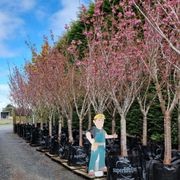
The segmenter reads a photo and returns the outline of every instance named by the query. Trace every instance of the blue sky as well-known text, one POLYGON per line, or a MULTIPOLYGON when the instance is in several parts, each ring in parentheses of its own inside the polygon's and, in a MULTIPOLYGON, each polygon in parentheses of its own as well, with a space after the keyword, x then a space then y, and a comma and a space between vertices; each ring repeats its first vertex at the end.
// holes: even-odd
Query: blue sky
POLYGON ((87 5, 94 0, 0 0, 0 110, 5 107, 8 103, 11 103, 9 99, 9 88, 8 84, 9 68, 10 66, 10 70, 13 66, 17 66, 22 69, 25 63, 25 62, 31 60, 31 54, 30 50, 25 43, 25 41, 29 41, 34 44, 35 44, 38 49, 41 47, 43 39, 43 35, 49 36, 51 29, 57 40, 63 33, 65 25, 76 19, 79 8, 82 4, 87 5))

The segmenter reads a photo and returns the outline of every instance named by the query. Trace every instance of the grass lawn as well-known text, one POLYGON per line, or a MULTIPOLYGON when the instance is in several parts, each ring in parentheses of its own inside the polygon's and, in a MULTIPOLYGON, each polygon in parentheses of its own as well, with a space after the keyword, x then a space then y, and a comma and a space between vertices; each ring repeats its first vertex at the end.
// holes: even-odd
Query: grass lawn
POLYGON ((12 124, 12 119, 0 119, 0 125, 12 124))

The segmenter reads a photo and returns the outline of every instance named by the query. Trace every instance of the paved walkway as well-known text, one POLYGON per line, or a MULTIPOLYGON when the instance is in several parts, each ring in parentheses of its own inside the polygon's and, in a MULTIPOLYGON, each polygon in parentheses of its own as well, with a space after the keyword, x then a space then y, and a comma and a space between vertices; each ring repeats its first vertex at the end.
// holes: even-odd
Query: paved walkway
POLYGON ((79 176, 66 169, 62 166, 54 162, 44 154, 37 151, 36 152, 36 148, 30 146, 22 139, 12 132, 12 125, 0 125, 0 180, 81 180, 85 179, 79 176))

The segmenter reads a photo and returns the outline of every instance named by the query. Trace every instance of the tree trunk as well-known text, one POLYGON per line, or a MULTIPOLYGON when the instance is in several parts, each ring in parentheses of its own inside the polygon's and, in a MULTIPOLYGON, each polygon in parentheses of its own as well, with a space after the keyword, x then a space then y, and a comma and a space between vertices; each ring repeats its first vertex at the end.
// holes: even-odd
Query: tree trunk
POLYGON ((35 124, 35 120, 34 113, 32 115, 32 120, 33 122, 31 123, 35 124))
POLYGON ((51 138, 52 134, 52 119, 50 119, 49 122, 49 135, 51 138))
POLYGON ((69 142, 72 143, 73 141, 72 128, 72 123, 71 119, 68 119, 67 123, 68 121, 68 130, 69 142))
POLYGON ((15 127, 16 123, 16 116, 14 112, 13 113, 13 132, 16 133, 15 127))
POLYGON ((178 149, 180 152, 180 100, 179 98, 178 107, 178 149))
POLYGON ((165 165, 170 165, 171 163, 171 118, 170 113, 169 111, 165 111, 164 118, 164 146, 165 150, 164 155, 164 161, 163 161, 165 165))
POLYGON ((112 129, 111 130, 113 135, 115 132, 116 123, 115 120, 116 108, 114 108, 112 115, 112 129))
POLYGON ((79 121, 79 146, 83 147, 81 146, 83 146, 82 137, 82 118, 80 118, 79 121))
POLYGON ((116 124, 115 120, 115 116, 113 116, 112 119, 112 134, 116 133, 115 132, 115 128, 116 124))
POLYGON ((56 126, 55 125, 55 116, 53 116, 52 119, 52 127, 56 126))
POLYGON ((142 144, 145 146, 147 146, 147 114, 144 114, 143 117, 143 135, 142 144))
POLYGON ((91 112, 91 108, 89 106, 88 113, 88 129, 90 129, 92 125, 91 112))
POLYGON ((43 122, 41 120, 40 125, 40 129, 43 130, 43 122))
POLYGON ((127 157, 128 156, 127 151, 127 143, 126 128, 126 122, 125 115, 123 114, 121 114, 121 122, 120 120, 121 126, 121 140, 120 138, 121 146, 121 156, 123 157, 127 157))
POLYGON ((62 119, 63 118, 59 117, 58 126, 58 138, 60 142, 61 137, 62 123, 62 119))
POLYGON ((64 119, 62 115, 61 118, 62 127, 64 127, 64 119))

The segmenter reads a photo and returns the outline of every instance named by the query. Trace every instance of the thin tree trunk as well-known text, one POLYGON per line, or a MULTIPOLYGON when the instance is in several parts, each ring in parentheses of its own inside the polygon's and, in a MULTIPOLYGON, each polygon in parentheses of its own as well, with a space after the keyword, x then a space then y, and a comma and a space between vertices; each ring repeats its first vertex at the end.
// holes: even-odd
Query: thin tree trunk
POLYGON ((147 114, 143 114, 143 135, 142 144, 145 146, 147 146, 147 114))
POLYGON ((113 116, 112 119, 112 134, 116 133, 115 132, 115 128, 116 124, 115 120, 115 116, 113 116))
POLYGON ((88 129, 90 129, 92 125, 91 112, 91 108, 89 106, 88 113, 88 129))
POLYGON ((72 128, 72 123, 71 119, 68 119, 67 123, 68 121, 68 130, 69 142, 72 143, 73 141, 72 128))
POLYGON ((40 129, 43 130, 43 122, 41 120, 40 125, 40 129))
POLYGON ((127 143, 126 128, 126 122, 125 115, 123 114, 121 114, 121 122, 120 120, 121 126, 121 140, 120 138, 121 146, 121 156, 123 157, 127 157, 128 156, 127 151, 127 143))
POLYGON ((164 164, 169 165, 171 164, 171 119, 170 112, 168 111, 166 111, 164 115, 164 141, 165 145, 164 143, 165 148, 164 157, 164 164))
POLYGON ((52 134, 52 118, 50 118, 49 121, 49 135, 51 138, 52 134))
POLYGON ((80 118, 79 121, 79 146, 83 147, 81 146, 83 146, 82 137, 82 118, 80 118))
POLYGON ((31 123, 35 124, 35 120, 34 113, 32 115, 32 120, 33 122, 31 123))
POLYGON ((13 113, 13 130, 15 134, 15 130, 16 120, 16 116, 14 112, 13 113))
POLYGON ((64 127, 64 119, 62 115, 61 118, 62 127, 64 127))
POLYGON ((41 110, 40 117, 40 128, 42 131, 43 127, 43 114, 41 110))
POLYGON ((49 135, 51 138, 52 134, 52 115, 53 117, 52 113, 50 113, 49 118, 49 135))
POLYGON ((179 98, 178 107, 178 149, 180 152, 180 100, 179 98))
POLYGON ((112 131, 111 129, 113 135, 115 132, 116 123, 115 120, 115 114, 116 110, 115 107, 113 112, 112 119, 112 131))
POLYGON ((53 116, 52 119, 52 127, 55 126, 55 116, 53 116))
POLYGON ((62 123, 62 119, 63 118, 59 117, 58 126, 58 138, 60 142, 61 137, 62 123))

